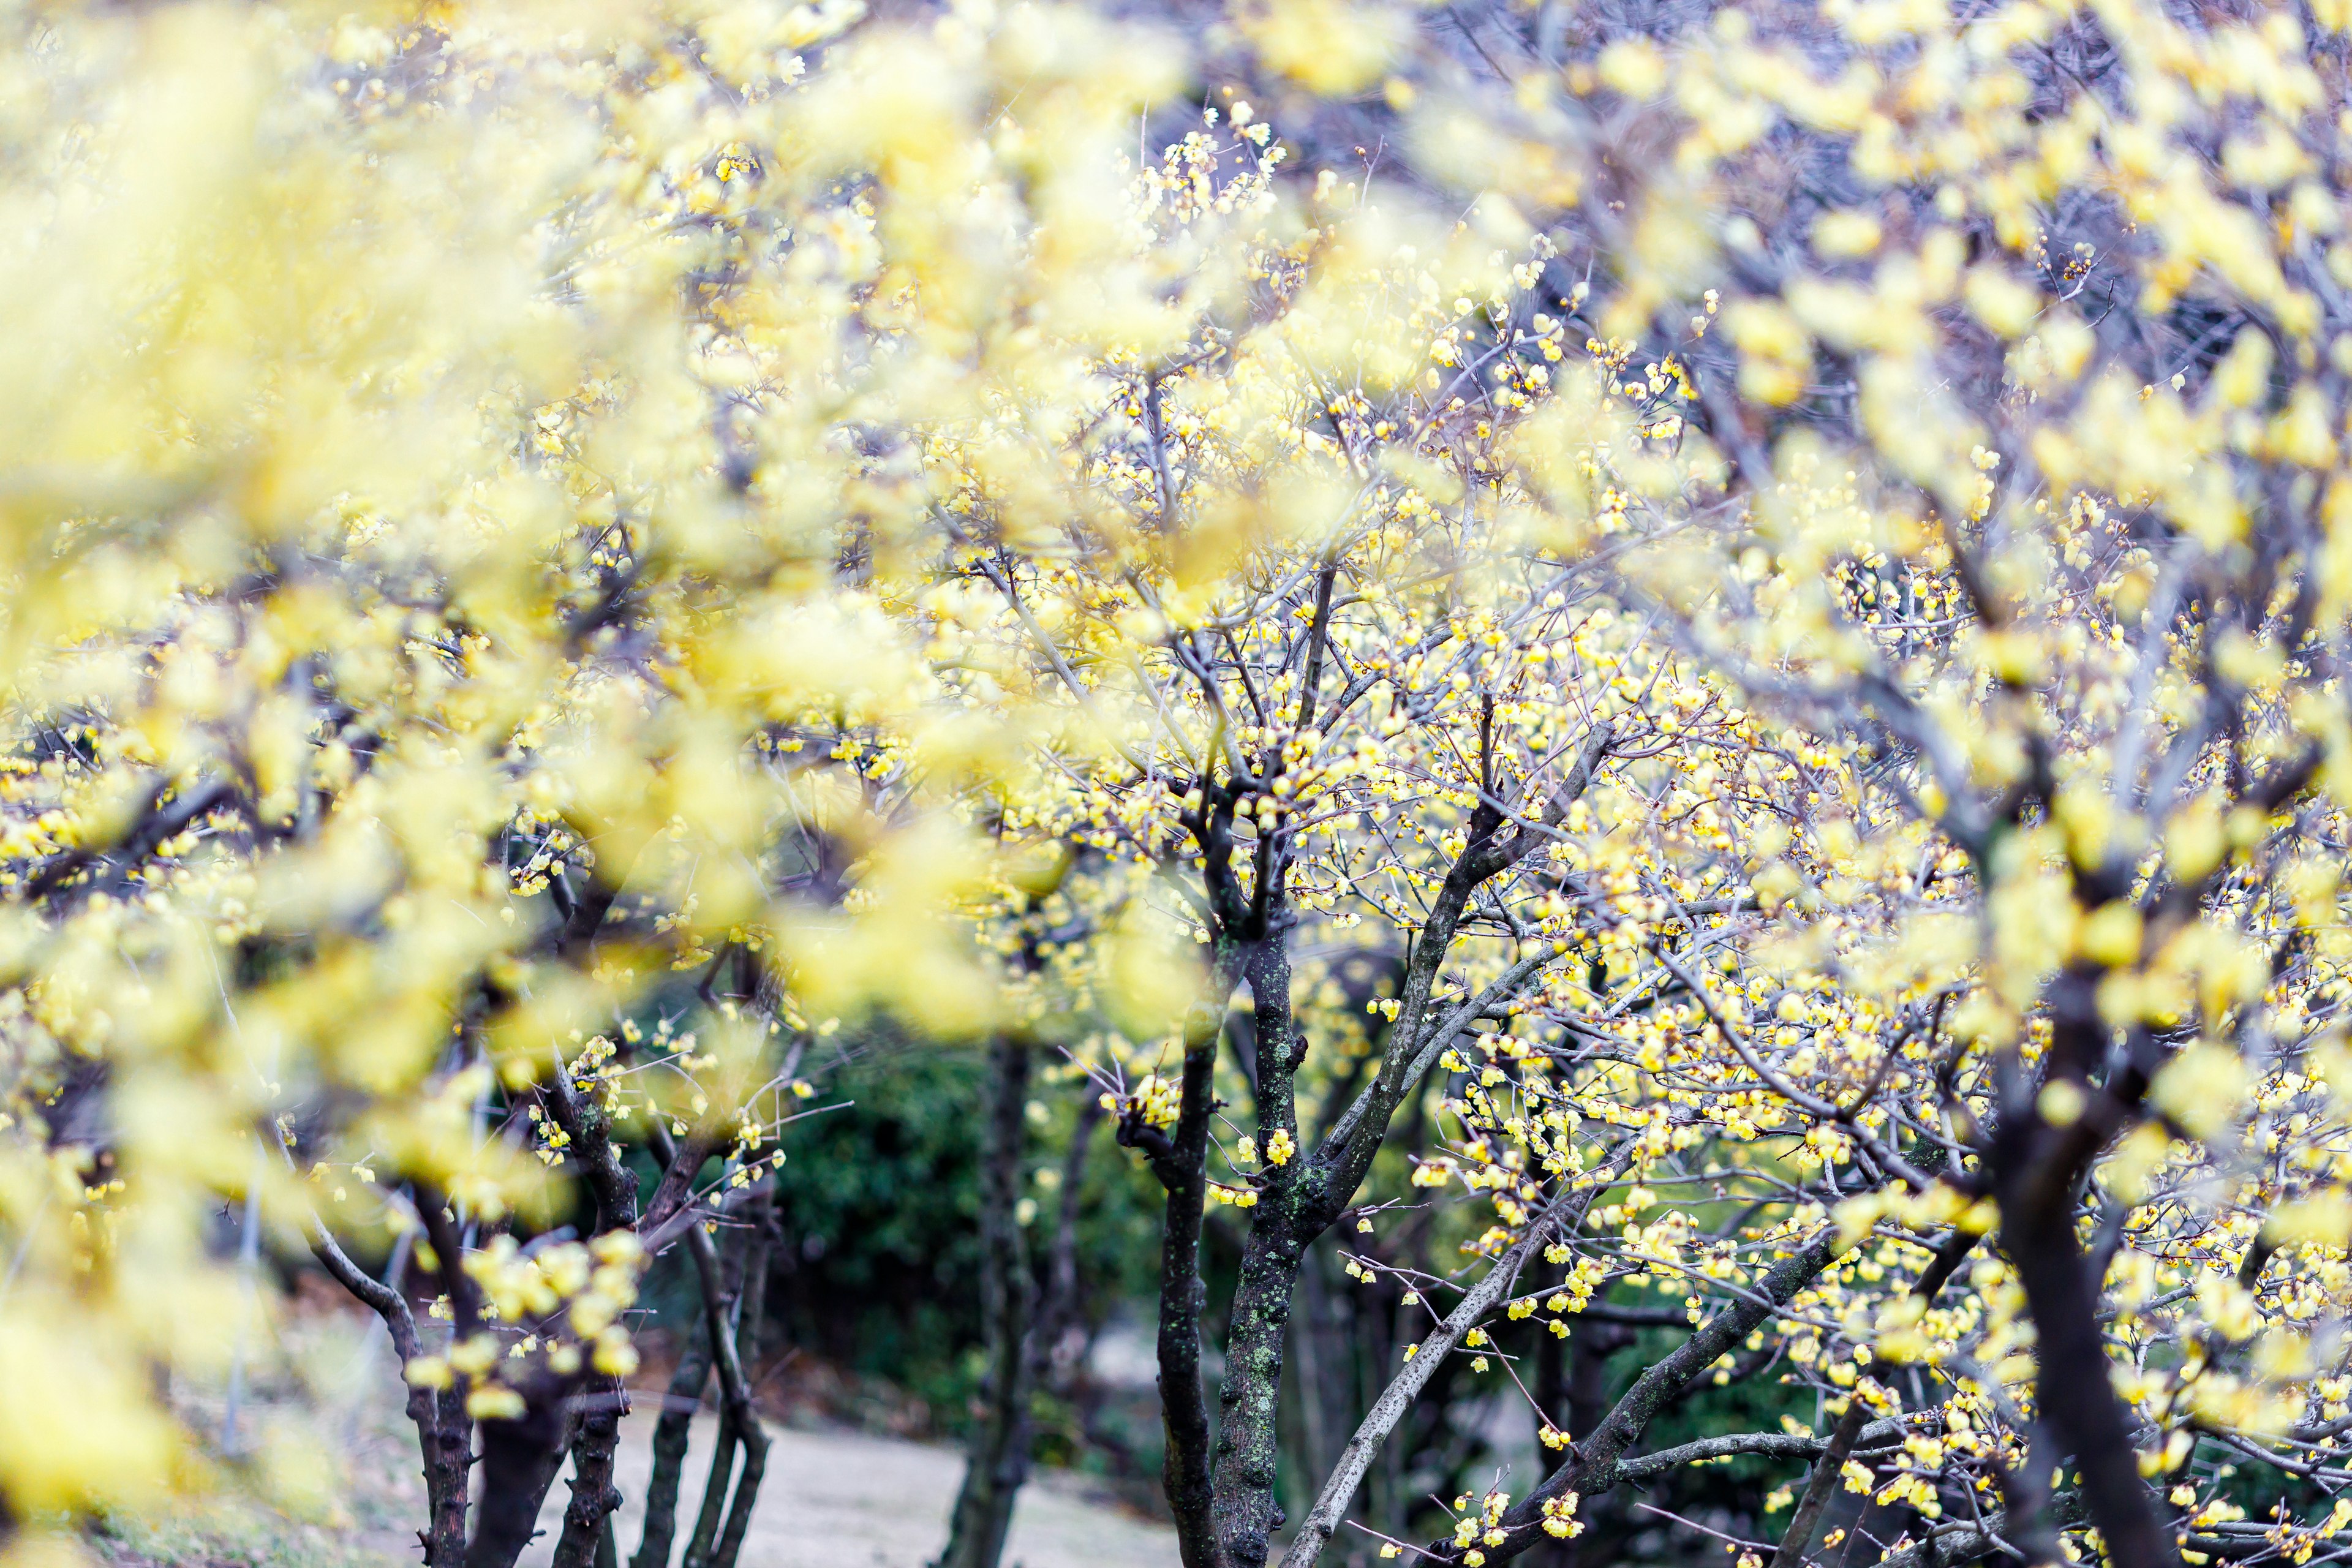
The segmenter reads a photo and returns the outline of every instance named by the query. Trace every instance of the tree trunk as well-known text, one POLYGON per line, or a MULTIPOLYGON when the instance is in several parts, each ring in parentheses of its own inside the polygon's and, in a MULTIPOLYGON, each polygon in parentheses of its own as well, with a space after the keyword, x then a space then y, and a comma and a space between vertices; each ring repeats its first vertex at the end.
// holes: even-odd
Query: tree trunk
POLYGON ((713 1360, 708 1327, 698 1312, 687 1346, 668 1385, 652 1441, 653 1466, 646 1494, 646 1513, 638 1549, 631 1562, 631 1568, 668 1568, 675 1537, 676 1516, 693 1420, 710 1376, 713 1360))
POLYGON ((732 1416, 722 1410, 716 1442, 694 1531, 688 1541, 683 1559, 684 1568, 706 1568, 716 1546, 734 1478, 740 1446, 732 1416))
POLYGON ((982 1389, 983 1411, 968 1444, 967 1463, 940 1568, 996 1568, 1018 1490, 1025 1479, 1034 1363, 1028 1341, 1034 1306, 1026 1247, 1015 1212, 1019 1197, 1024 1127, 1032 1064, 1027 1042, 1006 1036, 990 1048, 990 1091, 979 1180, 982 1314, 987 1368, 982 1389))
POLYGON ((2068 1215, 2022 1213, 2012 1218, 2004 1203, 2000 1243, 2016 1268, 2039 1339, 2036 1409, 2080 1468, 2084 1499, 2106 1542, 2110 1561, 2135 1568, 2176 1568, 2180 1561, 2172 1536, 2158 1514, 2155 1497, 2139 1473, 2130 1426, 2109 1373, 2109 1359, 2096 1320, 2097 1301, 2068 1215))
POLYGON ((1278 1447, 1277 1412, 1293 1289, 1304 1254, 1289 1225, 1255 1225, 1246 1240, 1226 1339, 1214 1497, 1214 1521, 1224 1568, 1257 1568, 1264 1563, 1275 1521, 1278 1447))
POLYGON ((465 1568, 512 1568, 537 1532, 536 1521, 541 1505, 562 1464, 570 1434, 567 1402, 551 1401, 514 1419, 482 1422, 482 1488, 473 1538, 465 1556, 465 1568))
POLYGON ((742 1545, 762 1478, 769 1442, 754 1407, 741 1354, 741 1299, 746 1275, 756 1275, 755 1294, 764 1288, 766 1206, 771 1194, 763 1190, 755 1205, 756 1225, 732 1255, 732 1268, 725 1270, 709 1233, 698 1225, 686 1237, 704 1289, 707 1321, 723 1401, 719 1442, 696 1531, 684 1560, 688 1568, 732 1568, 742 1545))
MULTIPOLYGON (((621 1420, 628 1407, 625 1387, 616 1375, 589 1375, 581 1385, 581 1403, 572 1446, 572 1498, 552 1557, 552 1568, 593 1568, 598 1553, 610 1544, 610 1518, 623 1499, 612 1480, 621 1420)), ((611 1125, 604 1106, 594 1099, 581 1099, 565 1068, 555 1073, 543 1092, 543 1101, 566 1132, 596 1207, 594 1226, 599 1235, 633 1228, 637 1219, 637 1182, 611 1141, 611 1125)))
POLYGON ((623 1500, 612 1480, 622 1416, 627 1409, 625 1388, 618 1377, 601 1374, 589 1380, 584 1390, 586 1407, 581 1415, 579 1434, 572 1447, 573 1475, 569 1483, 572 1496, 551 1568, 593 1568, 599 1552, 610 1542, 609 1520, 623 1500))
MULTIPOLYGON (((2077 1238, 2074 1217, 2081 1177, 2104 1138, 2086 1119, 2060 1125, 2045 1121, 2038 1110, 2039 1083, 2013 1047, 1996 1060, 2001 1107, 1990 1162, 2000 1213, 1998 1243, 2015 1268, 2037 1336, 2036 1413, 2081 1468, 2084 1498, 2113 1562, 2134 1568, 2179 1568, 2181 1558, 2150 1488, 2139 1473, 2129 1415, 2110 1375, 2108 1352, 2097 1321, 2098 1291, 2077 1238)), ((2091 1071, 2107 1057, 2112 1032, 2096 999, 2100 971, 2078 961, 2060 972, 2044 988, 2051 1018, 2046 1079, 2086 1086, 2091 1071)), ((2146 1091, 2157 1055, 2145 1029, 2132 1031, 2128 1056, 2109 1073, 2105 1091, 2122 1105, 2135 1106, 2146 1091)))
POLYGON ((1025 1483, 1034 1433, 1030 1402, 1052 1377, 1057 1348, 1077 1318, 1079 1291, 1076 1234, 1085 1170, 1092 1139, 1105 1111, 1091 1091, 1081 1101, 1062 1164, 1059 1207, 1053 1238, 1034 1287, 1019 1226, 1010 1220, 1018 1200, 1019 1150, 1029 1067, 993 1056, 995 1086, 982 1166, 983 1234, 990 1250, 984 1257, 983 1301, 988 1325, 990 1370, 984 1390, 989 1406, 971 1443, 966 1471, 941 1568, 992 1568, 999 1561, 1020 1487, 1025 1483), (998 1332, 1013 1329, 1018 1319, 1017 1365, 1009 1365, 998 1332))
POLYGON ((429 1395, 436 1413, 434 1429, 422 1436, 430 1521, 425 1547, 425 1568, 457 1568, 465 1561, 472 1462, 473 1426, 460 1395, 453 1388, 429 1395))
POLYGON ((751 1403, 751 1387, 746 1369, 756 1364, 763 1324, 769 1258, 774 1226, 772 1184, 763 1188, 751 1205, 740 1279, 735 1332, 719 1366, 721 1385, 742 1458, 729 1511, 709 1568, 735 1568, 763 1478, 769 1445, 751 1403))
POLYGON ((1328 1226, 1330 1215, 1320 1182, 1301 1180, 1307 1161, 1295 1154, 1279 1164, 1267 1156, 1275 1137, 1298 1138, 1294 1084, 1305 1051, 1292 1013, 1287 907, 1277 900, 1271 906, 1268 938, 1250 955, 1248 969, 1256 1046, 1257 1137, 1265 1166, 1228 1321, 1211 1510, 1220 1568, 1261 1568, 1276 1524, 1280 1391, 1294 1290, 1307 1245, 1328 1226))
POLYGON ((1162 1229, 1156 1348, 1159 1392, 1166 1436, 1164 1486, 1178 1533, 1181 1568, 1215 1568, 1210 1514, 1211 1432, 1202 1382, 1200 1324, 1206 1290, 1198 1271, 1207 1189, 1206 1147, 1213 1106, 1214 1065, 1224 1007, 1237 977, 1231 952, 1219 954, 1211 996, 1196 1006, 1186 1023, 1179 1115, 1171 1136, 1134 1117, 1121 1119, 1119 1142, 1144 1149, 1166 1194, 1162 1229))
MULTIPOLYGON (((731 1348, 739 1323, 746 1244, 730 1232, 729 1245, 721 1250, 699 1226, 688 1237, 701 1273, 706 1329, 719 1360, 731 1348), (711 1266, 702 1269, 704 1256, 709 1255, 711 1266)), ((741 1442, 732 1400, 728 1398, 723 1376, 721 1418, 697 1521, 683 1556, 684 1568, 706 1568, 718 1543, 741 1442)))

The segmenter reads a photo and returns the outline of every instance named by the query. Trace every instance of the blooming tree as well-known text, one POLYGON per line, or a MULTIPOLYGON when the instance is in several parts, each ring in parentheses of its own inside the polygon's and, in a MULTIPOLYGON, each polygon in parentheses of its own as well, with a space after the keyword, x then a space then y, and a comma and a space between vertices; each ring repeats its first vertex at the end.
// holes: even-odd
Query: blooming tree
POLYGON ((1625 1542, 1648 1489, 1729 1458, 1786 1473, 1704 1527, 1777 1568, 1864 1538, 1889 1562, 2314 1558, 2352 1521, 2340 956, 2349 260, 2336 203, 2346 20, 2327 8, 1742 4, 1632 19, 1550 5, 1412 18, 1319 0, 1238 8, 1202 44, 1233 87, 1206 93, 1146 19, 970 5, 892 21, 831 5, 418 13, 50 10, 12 18, 8 373, 0 1171, 0 1527, 37 1551, 58 1520, 205 1484, 213 1458, 299 1492, 303 1452, 200 1431, 172 1381, 238 1387, 261 1238, 295 1243, 381 1316, 402 1358, 428 1489, 427 1563, 510 1565, 568 1460, 562 1563, 605 1544, 643 1269, 683 1247, 705 1307, 668 1390, 637 1568, 671 1561, 689 1408, 717 1381, 723 1434, 685 1556, 734 1562, 766 1464, 752 1392, 771 1171, 814 1093, 811 1045, 865 1028, 991 1045, 982 1221, 989 1386, 949 1561, 992 1564, 1026 1464, 1026 1402, 1069 1309, 1067 1209, 1038 1284, 1016 1188, 1029 1085, 1072 1080, 1163 1193, 1156 1327, 1168 1499, 1188 1568, 1303 1568, 1328 1547, 1465 1563, 1625 1542), (1427 1540, 1403 1453, 1496 1397, 1530 1406, 1538 1474, 1468 1483, 1427 1540), (1347 115, 1397 142, 1396 177, 1339 158, 1347 115), (1316 1377, 1345 1318, 1370 1380, 1316 1377), (1230 1300, 1201 1283, 1220 1234, 1237 1252, 1230 1300))

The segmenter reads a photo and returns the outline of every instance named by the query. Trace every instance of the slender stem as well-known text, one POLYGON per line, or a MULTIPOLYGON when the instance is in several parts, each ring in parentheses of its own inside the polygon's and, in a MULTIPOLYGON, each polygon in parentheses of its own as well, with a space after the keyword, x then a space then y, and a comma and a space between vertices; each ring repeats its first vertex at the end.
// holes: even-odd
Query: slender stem
POLYGON ((1829 1446, 1815 1462, 1804 1492, 1771 1562, 1770 1568, 1799 1568, 1822 1514, 1836 1491, 1839 1477, 1866 1417, 1866 1406, 1857 1392, 1849 1396, 1847 1406, 1832 1434, 1829 1446))
MULTIPOLYGON (((427 1495, 428 1527, 419 1533, 425 1568, 457 1568, 464 1556, 471 1428, 459 1401, 421 1385, 407 1383, 405 1412, 416 1430, 427 1495)), ((403 1368, 423 1355, 422 1342, 411 1307, 394 1281, 376 1281, 346 1255, 315 1215, 310 1221, 311 1251, 328 1273, 382 1318, 403 1368)))
MULTIPOLYGON (((707 1229, 698 1223, 687 1230, 687 1240, 704 1289, 707 1324, 715 1352, 722 1399, 719 1441, 697 1530, 685 1558, 687 1568, 731 1568, 743 1541, 763 1473, 769 1441, 751 1401, 750 1384, 743 1369, 738 1333, 744 1252, 737 1252, 732 1277, 723 1276, 717 1247, 707 1229), (732 1510, 721 1508, 738 1450, 743 1458, 740 1475, 735 1478, 732 1510)), ((764 1258, 763 1248, 745 1248, 755 1257, 764 1258)))
MULTIPOLYGON (((1623 1457, 1655 1417, 1720 1357, 1731 1350, 1821 1273, 1837 1255, 1836 1232, 1832 1226, 1766 1271, 1751 1289, 1741 1293, 1672 1352, 1645 1370, 1579 1446, 1575 1461, 1561 1467, 1502 1516, 1503 1542, 1481 1547, 1486 1563, 1499 1565, 1543 1540, 1544 1504, 1571 1490, 1587 1499, 1625 1480, 1623 1457)), ((1460 1552, 1449 1541, 1431 1545, 1424 1554, 1442 1563, 1459 1562, 1460 1552)))
POLYGON ((1444 1360, 1469 1331, 1485 1319, 1511 1289, 1528 1258, 1562 1227, 1574 1226, 1623 1157, 1613 1154, 1578 1185, 1559 1195, 1514 1246, 1418 1346, 1360 1424, 1282 1560, 1281 1568, 1309 1568, 1337 1530, 1372 1459, 1444 1360))

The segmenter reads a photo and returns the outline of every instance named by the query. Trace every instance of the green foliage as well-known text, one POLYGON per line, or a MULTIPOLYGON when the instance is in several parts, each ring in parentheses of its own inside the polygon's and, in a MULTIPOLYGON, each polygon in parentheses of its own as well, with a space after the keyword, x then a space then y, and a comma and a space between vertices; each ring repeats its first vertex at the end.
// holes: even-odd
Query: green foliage
MULTIPOLYGON (((829 1080, 826 1098, 850 1103, 786 1128, 777 1197, 783 1238, 772 1277, 771 1316, 782 1338, 854 1373, 887 1378, 928 1403, 943 1426, 958 1427, 979 1377, 978 1151, 984 1064, 976 1051, 927 1047, 879 1049, 855 1058, 829 1080)), ((1104 1129, 1088 1161, 1076 1235, 1082 1317, 1093 1325, 1119 1300, 1149 1290, 1157 1204, 1148 1176, 1118 1152, 1104 1129)), ((1042 1082, 1030 1105, 1026 1192, 1036 1207, 1027 1227, 1033 1258, 1049 1247, 1060 1197, 1037 1173, 1059 1171, 1084 1082, 1042 1082)))

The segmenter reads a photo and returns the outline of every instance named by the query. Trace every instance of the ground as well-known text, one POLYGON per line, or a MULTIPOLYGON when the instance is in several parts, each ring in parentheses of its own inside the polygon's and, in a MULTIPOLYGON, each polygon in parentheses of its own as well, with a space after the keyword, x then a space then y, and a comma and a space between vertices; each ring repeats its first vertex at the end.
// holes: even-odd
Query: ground
MULTIPOLYGON (((257 1365, 235 1423, 218 1392, 174 1391, 194 1431, 234 1440, 236 1460, 197 1459, 220 1482, 209 1499, 98 1522, 87 1540, 108 1568, 381 1568, 420 1561, 415 1532, 422 1518, 423 1491, 413 1430, 406 1425, 388 1342, 373 1319, 340 1306, 315 1306, 282 1322, 268 1366, 257 1365)), ((963 1457, 950 1447, 832 1426, 810 1426, 803 1419, 768 1422, 773 1447, 739 1568, 922 1568, 940 1553, 963 1457)), ((1003 1563, 1013 1568, 1176 1568, 1173 1531, 1139 1516, 1081 1478, 1046 1470, 1024 1489, 1003 1563)), ((625 1428, 616 1479, 625 1495, 618 1544, 625 1563, 636 1548, 660 1377, 653 1367, 625 1428)), ((708 1414, 696 1422, 680 1509, 680 1550, 698 1508, 715 1424, 708 1414)), ((542 1536, 524 1557, 524 1568, 545 1568, 569 1492, 560 1480, 548 1499, 542 1536)))
MULTIPOLYGON (((773 1429, 767 1475, 739 1568, 919 1568, 936 1557, 944 1542, 945 1524, 961 1474, 962 1456, 950 1449, 860 1432, 773 1429)), ((1173 1568, 1178 1562, 1173 1531, 1110 1507, 1074 1478, 1048 1472, 1024 1489, 1003 1562, 1023 1568, 1173 1568)), ((643 1407, 625 1425, 618 1483, 628 1500, 621 1511, 620 1547, 625 1561, 636 1546, 653 1418, 643 1407)), ((690 1528, 716 1424, 707 1415, 697 1422, 680 1512, 681 1533, 690 1528)), ((545 1564, 567 1492, 560 1482, 541 1520, 547 1532, 524 1559, 527 1568, 545 1564)))

